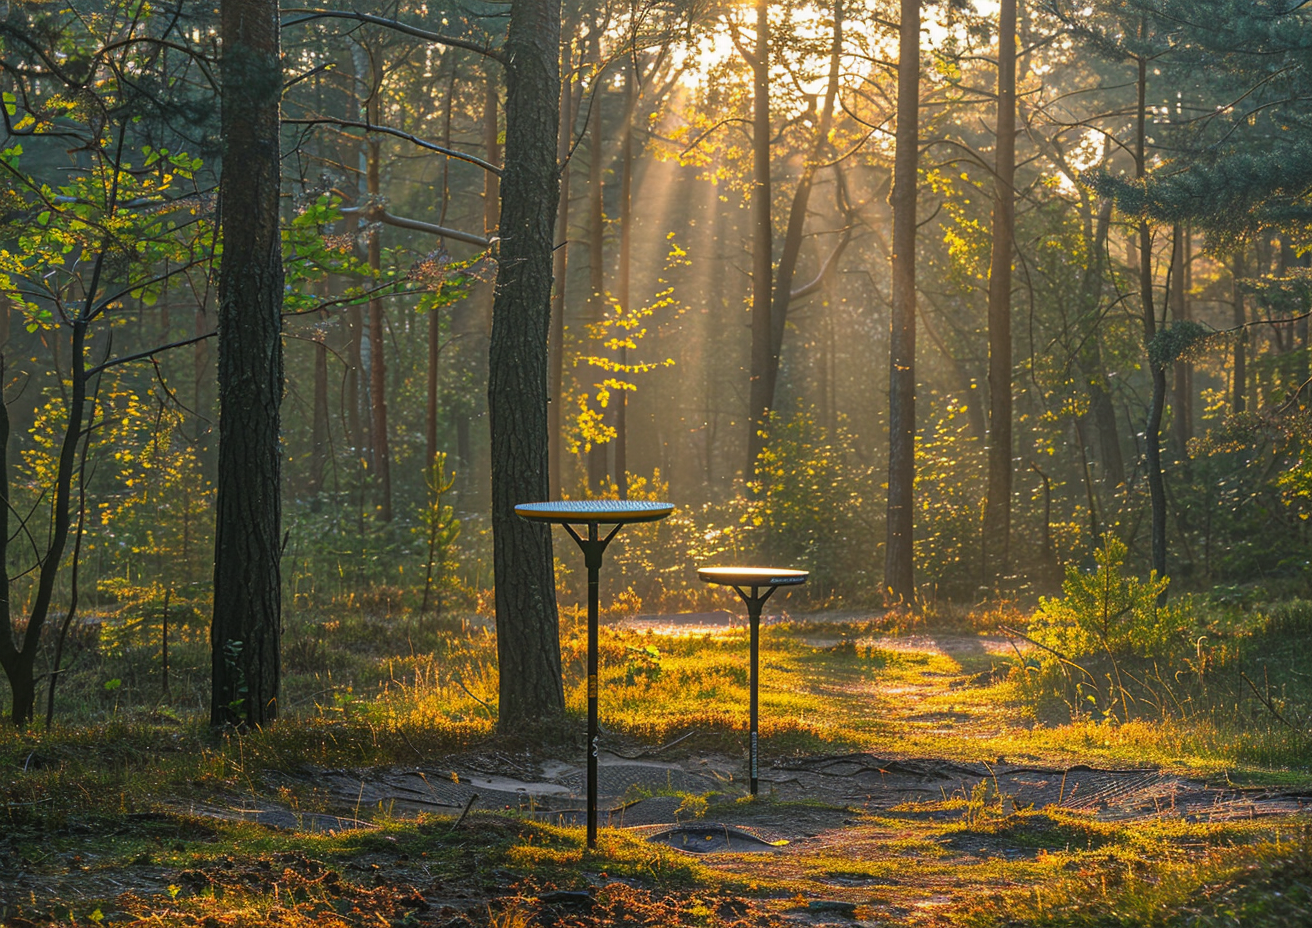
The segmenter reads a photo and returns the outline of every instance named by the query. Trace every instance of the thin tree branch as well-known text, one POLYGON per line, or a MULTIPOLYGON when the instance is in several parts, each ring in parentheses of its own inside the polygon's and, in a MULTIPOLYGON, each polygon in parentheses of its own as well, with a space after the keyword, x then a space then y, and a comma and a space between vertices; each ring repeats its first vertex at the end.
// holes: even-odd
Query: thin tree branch
POLYGON ((165 351, 198 343, 215 336, 217 331, 155 347, 151 349, 133 354, 109 359, 87 370, 85 375, 88 379, 112 367, 131 362, 151 358, 165 351))
POLYGON ((360 213, 370 220, 401 228, 424 232, 485 248, 491 247, 492 241, 478 235, 423 221, 392 215, 383 209, 375 207, 353 207, 339 210, 345 215, 360 213))
POLYGON ((473 155, 457 151, 425 140, 401 130, 360 121, 323 116, 309 118, 284 118, 280 121, 285 125, 330 125, 347 128, 357 128, 388 135, 408 141, 420 147, 475 165, 500 177, 502 173, 501 169, 490 163, 473 155))
POLYGON ((500 48, 443 35, 395 20, 356 11, 317 10, 303 8, 283 9, 283 14, 303 14, 295 18, 283 21, 282 28, 322 19, 342 19, 351 20, 364 24, 375 25, 441 45, 467 50, 499 62, 505 63, 504 53, 500 48))
POLYGON ((843 230, 842 236, 822 265, 814 279, 801 287, 790 292, 790 300, 797 300, 813 294, 821 288, 829 272, 841 257, 851 239, 853 227, 849 226, 843 230))

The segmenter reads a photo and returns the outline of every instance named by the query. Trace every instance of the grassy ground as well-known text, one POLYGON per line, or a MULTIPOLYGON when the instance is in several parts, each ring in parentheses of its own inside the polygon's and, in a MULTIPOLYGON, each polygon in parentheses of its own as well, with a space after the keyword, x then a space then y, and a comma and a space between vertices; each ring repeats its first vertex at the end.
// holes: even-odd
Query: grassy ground
MULTIPOLYGON (((113 628, 82 644, 51 730, 0 730, 0 921, 17 926, 63 922, 116 922, 222 928, 247 925, 745 925, 858 920, 868 924, 1069 926, 1309 924, 1309 830, 1300 816, 1190 820, 1165 814, 1125 823, 1053 808, 1023 808, 987 790, 874 809, 851 803, 747 800, 731 788, 694 807, 695 821, 808 822, 807 837, 780 853, 692 856, 620 830, 604 830, 596 852, 585 850, 580 829, 554 827, 517 815, 393 818, 384 810, 357 810, 373 827, 316 834, 200 817, 181 810, 219 798, 264 797, 311 811, 314 793, 274 783, 271 773, 333 768, 440 766, 446 756, 577 755, 584 699, 582 624, 567 618, 562 638, 571 724, 540 744, 496 739, 494 640, 479 624, 356 616, 299 617, 288 629, 285 720, 267 733, 213 735, 203 725, 204 636, 175 631, 167 698, 150 629, 135 640, 113 628)), ((1036 766, 1152 766, 1222 782, 1312 785, 1312 759, 1306 726, 1312 658, 1289 637, 1306 619, 1277 610, 1267 617, 1210 616, 1211 663, 1196 680, 1184 664, 1171 698, 1186 711, 1155 714, 1145 707, 1129 720, 1060 719, 1060 694, 1040 694, 1023 657, 989 627, 1024 620, 1015 616, 940 617, 931 624, 894 621, 774 624, 763 635, 762 752, 771 759, 863 750, 890 757, 1021 763, 1036 766)), ((607 630, 603 635, 602 715, 614 745, 652 745, 685 736, 680 751, 741 755, 746 717, 746 657, 742 631, 675 636, 607 630)))

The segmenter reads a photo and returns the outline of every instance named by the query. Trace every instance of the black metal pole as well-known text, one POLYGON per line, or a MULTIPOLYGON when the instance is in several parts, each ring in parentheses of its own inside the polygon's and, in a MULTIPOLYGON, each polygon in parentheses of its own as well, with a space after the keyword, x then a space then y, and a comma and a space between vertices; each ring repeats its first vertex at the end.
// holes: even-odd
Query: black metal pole
POLYGON ((521 517, 560 524, 574 540, 584 554, 588 583, 588 627, 587 682, 588 711, 586 841, 587 849, 596 847, 599 752, 599 631, 599 577, 605 549, 624 525, 624 521, 613 521, 614 517, 632 513, 637 522, 656 521, 668 516, 673 507, 667 504, 649 504, 631 501, 616 501, 613 507, 591 501, 574 503, 563 501, 552 503, 525 503, 514 507, 521 517), (604 537, 600 537, 599 522, 614 525, 604 537), (573 526, 584 524, 589 527, 585 538, 573 526))
POLYGON ((773 586, 765 587, 764 595, 759 593, 760 587, 752 586, 750 595, 738 587, 733 587, 747 607, 750 633, 749 646, 749 772, 751 796, 757 796, 759 771, 758 758, 759 692, 759 625, 763 606, 775 590, 773 586))
POLYGON ((761 609, 764 600, 754 598, 748 601, 750 628, 750 671, 749 680, 750 690, 749 713, 750 740, 749 749, 750 755, 749 766, 751 795, 755 797, 758 792, 758 733, 759 711, 758 693, 759 689, 759 625, 761 609))
POLYGON ((598 669, 599 575, 603 552, 598 549, 598 524, 592 521, 589 525, 589 546, 585 548, 585 558, 588 574, 588 651, 587 662, 588 719, 587 800, 587 848, 595 849, 597 836, 598 758, 599 748, 598 717, 598 669))
POLYGON ((579 536, 569 524, 563 525, 583 552, 588 575, 588 645, 587 668, 588 713, 587 809, 587 847, 591 849, 596 847, 597 817, 599 736, 598 713, 598 675, 599 575, 606 547, 624 524, 619 522, 604 538, 599 538, 598 523, 590 520, 586 539, 579 536))

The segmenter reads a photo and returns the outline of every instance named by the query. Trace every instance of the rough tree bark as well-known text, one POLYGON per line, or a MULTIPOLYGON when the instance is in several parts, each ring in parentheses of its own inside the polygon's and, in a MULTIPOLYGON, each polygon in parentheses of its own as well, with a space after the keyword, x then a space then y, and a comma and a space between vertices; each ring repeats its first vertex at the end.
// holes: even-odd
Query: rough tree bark
POLYGON ((895 601, 910 603, 914 597, 913 534, 914 446, 916 425, 915 396, 916 297, 915 286, 915 257, 919 106, 920 0, 901 0, 901 11, 896 140, 894 177, 890 199, 893 215, 891 275, 889 469, 887 500, 887 535, 884 584, 888 596, 895 601))
POLYGON ((497 641, 500 676, 500 728, 516 730, 535 720, 560 717, 564 708, 550 527, 518 519, 512 508, 517 504, 548 499, 547 371, 554 225, 559 193, 556 153, 559 123, 559 56, 560 0, 515 0, 511 7, 505 58, 507 74, 505 165, 502 180, 501 237, 489 358, 489 404, 492 456, 492 503, 497 641))
POLYGON ((992 240, 988 308, 989 378, 988 486, 984 517, 983 546, 984 579, 987 584, 1008 571, 1010 564, 1011 499, 1013 485, 1011 291, 1014 235, 1016 83, 1016 0, 1004 0, 1000 3, 997 112, 992 240))
POLYGON ((283 273, 279 227, 279 103, 282 89, 278 5, 270 0, 222 0, 220 17, 223 154, 219 206, 223 255, 219 275, 219 462, 217 479, 212 651, 211 724, 266 725, 277 717, 280 680, 280 406, 283 383, 281 328, 283 273))

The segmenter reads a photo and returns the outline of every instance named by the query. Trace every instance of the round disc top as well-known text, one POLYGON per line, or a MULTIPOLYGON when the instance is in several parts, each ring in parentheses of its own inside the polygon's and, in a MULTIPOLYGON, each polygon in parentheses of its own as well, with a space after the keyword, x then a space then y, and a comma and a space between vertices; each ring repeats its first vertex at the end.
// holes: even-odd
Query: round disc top
POLYGON ((795 585, 804 583, 809 575, 809 571, 781 568, 757 567, 706 567, 698 569, 699 579, 708 583, 724 585, 757 587, 795 585))
POLYGON ((630 523, 656 521, 663 519, 670 515, 674 508, 672 504, 629 500, 570 500, 520 504, 514 507, 516 514, 526 519, 563 524, 596 523, 630 523))

